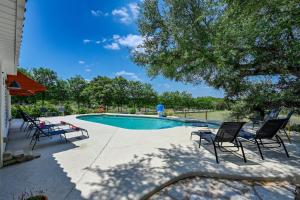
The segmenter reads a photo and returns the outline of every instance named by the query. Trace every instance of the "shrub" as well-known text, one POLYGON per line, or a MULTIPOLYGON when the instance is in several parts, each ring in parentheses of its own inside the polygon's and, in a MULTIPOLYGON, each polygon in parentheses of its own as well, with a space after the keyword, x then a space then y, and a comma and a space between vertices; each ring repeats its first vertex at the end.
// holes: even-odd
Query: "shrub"
POLYGON ((136 114, 136 109, 135 108, 131 108, 130 110, 130 114, 136 114))
POLYGON ((51 115, 56 115, 58 114, 58 110, 54 105, 49 103, 50 102, 45 101, 44 104, 40 101, 37 102, 33 104, 27 105, 12 105, 12 117, 16 118, 20 118, 21 117, 16 110, 21 109, 28 114, 33 117, 39 117, 42 115, 41 110, 41 108, 43 108, 45 109, 47 113, 51 113, 51 115))
POLYGON ((16 105, 12 105, 11 108, 11 114, 13 118, 21 118, 21 117, 18 112, 17 113, 18 107, 16 105))
POLYGON ((237 101, 232 105, 231 110, 232 108, 230 118, 233 120, 238 120, 238 121, 243 119, 247 117, 247 116, 250 112, 249 107, 247 107, 246 103, 242 101, 237 101))
POLYGON ((72 108, 70 103, 66 103, 64 106, 64 111, 65 115, 70 115, 74 113, 74 110, 72 108))
POLYGON ((80 108, 78 112, 80 114, 87 114, 88 112, 88 110, 84 108, 80 108))
POLYGON ((300 132, 300 124, 292 124, 289 129, 292 131, 300 132))
POLYGON ((99 113, 99 109, 96 109, 90 108, 86 110, 88 111, 86 112, 91 113, 99 113))
POLYGON ((168 116, 173 116, 174 114, 174 110, 172 109, 166 109, 164 112, 165 115, 168 116))

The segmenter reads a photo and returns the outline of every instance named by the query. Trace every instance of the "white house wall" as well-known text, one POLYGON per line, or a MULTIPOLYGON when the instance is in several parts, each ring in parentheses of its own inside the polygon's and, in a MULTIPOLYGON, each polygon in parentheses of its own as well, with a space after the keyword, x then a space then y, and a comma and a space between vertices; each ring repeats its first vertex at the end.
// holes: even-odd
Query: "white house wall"
POLYGON ((16 75, 19 56, 20 47, 22 39, 23 26, 25 7, 25 0, 0 0, 0 168, 2 165, 2 156, 5 149, 5 145, 4 141, 7 136, 9 127, 10 109, 10 97, 6 88, 5 82, 7 75, 16 75))
MULTIPOLYGON (((5 149, 6 144, 5 142, 8 134, 9 128, 9 113, 8 108, 9 110, 9 105, 8 101, 10 100, 8 96, 8 92, 6 88, 5 81, 6 77, 6 73, 4 72, 3 71, 0 75, 0 139, 1 137, 0 144, 0 166, 2 166, 2 155, 5 149)), ((2 66, 1 69, 2 71, 2 66)))

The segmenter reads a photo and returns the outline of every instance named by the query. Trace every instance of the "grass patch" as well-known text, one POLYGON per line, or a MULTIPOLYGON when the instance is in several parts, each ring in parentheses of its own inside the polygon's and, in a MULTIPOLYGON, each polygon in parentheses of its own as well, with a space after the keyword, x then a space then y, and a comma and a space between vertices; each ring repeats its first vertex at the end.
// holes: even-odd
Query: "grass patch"
MULTIPOLYGON (((216 111, 208 112, 207 115, 207 120, 226 121, 232 120, 231 115, 230 117, 231 112, 227 110, 223 111, 216 111)), ((186 118, 192 118, 197 119, 206 120, 206 116, 205 112, 200 112, 202 113, 186 113, 186 118)), ((291 118, 290 120, 290 124, 300 124, 300 115, 298 115, 294 114, 291 118)), ((173 115, 179 117, 184 118, 185 116, 185 114, 183 113, 176 113, 173 115)), ((278 117, 282 118, 286 117, 286 115, 283 114, 278 117)), ((249 119, 245 119, 245 121, 249 121, 249 119)))
MULTIPOLYGON (((207 120, 222 121, 226 121, 231 119, 230 116, 230 111, 226 111, 227 110, 223 111, 217 111, 207 112, 207 120)), ((192 118, 197 119, 206 120, 206 113, 204 112, 200 112, 202 113, 186 113, 186 118, 192 118)), ((185 114, 183 113, 175 113, 174 116, 185 118, 185 114)))

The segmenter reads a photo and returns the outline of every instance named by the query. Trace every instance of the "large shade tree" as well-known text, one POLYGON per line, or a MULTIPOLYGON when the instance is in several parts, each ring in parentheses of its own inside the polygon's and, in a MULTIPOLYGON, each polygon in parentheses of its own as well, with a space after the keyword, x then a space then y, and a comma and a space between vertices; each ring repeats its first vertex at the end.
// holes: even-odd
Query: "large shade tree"
POLYGON ((118 77, 115 77, 113 80, 114 93, 113 95, 114 103, 118 106, 118 112, 121 106, 121 110, 123 105, 127 105, 129 101, 129 97, 127 96, 128 92, 128 84, 129 84, 128 80, 124 78, 121 76, 118 77))
POLYGON ((75 101, 77 105, 78 111, 80 107, 80 104, 84 102, 84 101, 88 101, 88 98, 83 94, 83 90, 85 89, 87 85, 87 81, 81 76, 79 75, 74 76, 76 77, 71 77, 68 81, 70 89, 69 93, 71 97, 71 99, 75 101))
POLYGON ((46 91, 41 94, 36 95, 36 98, 39 99, 43 98, 44 99, 46 100, 51 99, 55 99, 56 94, 58 85, 57 86, 58 81, 58 77, 56 72, 49 68, 39 67, 35 68, 33 68, 30 72, 30 73, 34 80, 45 86, 47 88, 46 91))
POLYGON ((93 79, 83 91, 82 94, 89 97, 91 102, 93 102, 93 106, 97 106, 102 105, 107 106, 111 106, 113 102, 114 87, 112 79, 111 79, 107 77, 98 76, 93 79))
POLYGON ((257 104, 266 108, 274 106, 300 107, 299 97, 300 93, 299 85, 300 79, 300 4, 298 0, 250 1, 228 0, 215 1, 205 0, 145 0, 141 6, 141 12, 138 21, 139 30, 144 39, 142 49, 133 53, 134 61, 147 69, 148 73, 151 77, 162 75, 171 79, 197 84, 204 81, 208 85, 224 90, 228 100, 236 100, 241 99, 249 101, 259 96, 263 96, 257 104), (266 94, 277 93, 277 98, 270 104, 266 94))

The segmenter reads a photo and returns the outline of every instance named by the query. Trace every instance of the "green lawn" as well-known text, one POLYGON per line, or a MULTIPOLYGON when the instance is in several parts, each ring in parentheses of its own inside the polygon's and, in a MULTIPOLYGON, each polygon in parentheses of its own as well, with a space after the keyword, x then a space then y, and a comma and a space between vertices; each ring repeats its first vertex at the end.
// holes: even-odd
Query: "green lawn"
MULTIPOLYGON (((207 115, 207 120, 212 120, 223 121, 230 120, 230 111, 215 111, 211 112, 208 112, 207 115)), ((206 119, 205 112, 201 113, 186 113, 186 117, 189 118, 193 118, 205 120, 206 119)), ((175 113, 174 116, 183 117, 184 119, 185 115, 184 113, 183 113, 175 113)))
MULTIPOLYGON (((230 116, 230 111, 211 111, 213 112, 208 112, 207 117, 208 121, 209 120, 226 121, 231 119, 230 116)), ((193 118, 205 120, 205 114, 204 112, 202 113, 187 113, 186 116, 188 118, 193 118)), ((300 116, 298 115, 293 115, 290 121, 292 125, 293 124, 300 124, 300 116)), ((175 113, 174 116, 183 117, 183 118, 185 117, 184 113, 175 113)), ((284 117, 287 115, 280 115, 280 117, 284 117)))

